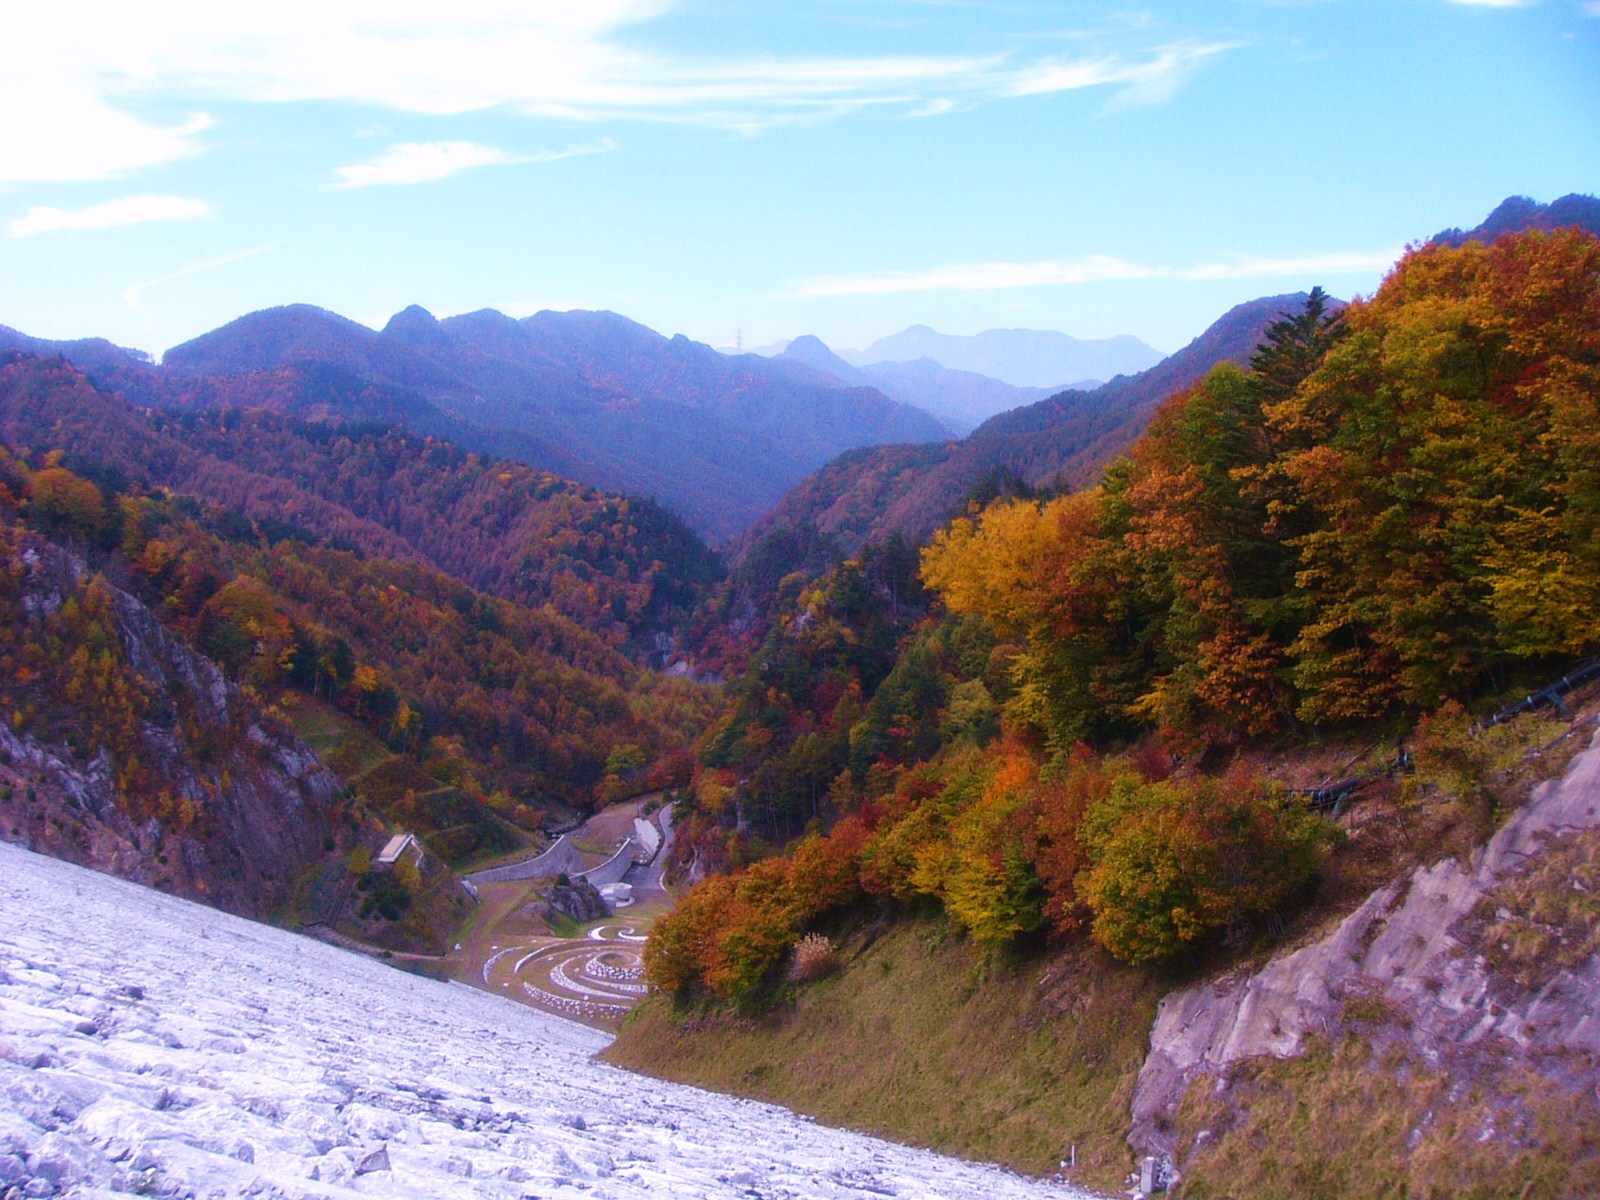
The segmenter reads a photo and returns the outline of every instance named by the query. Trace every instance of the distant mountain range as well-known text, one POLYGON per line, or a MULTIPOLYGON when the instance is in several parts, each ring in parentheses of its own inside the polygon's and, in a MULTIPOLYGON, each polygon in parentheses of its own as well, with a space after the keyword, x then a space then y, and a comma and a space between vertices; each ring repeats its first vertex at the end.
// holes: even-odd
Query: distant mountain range
POLYGON ((1059 391, 1071 381, 1087 379, 1105 380, 1146 370, 1165 356, 1135 337, 1127 334, 1105 339, 1078 339, 1061 332, 1019 329, 991 329, 969 337, 942 334, 925 325, 914 325, 896 334, 880 339, 861 351, 841 350, 838 357, 858 367, 882 363, 906 363, 928 358, 949 369, 985 375, 1017 387, 1038 387, 1059 391))
MULTIPOLYGON (((966 435, 991 416, 1032 403, 1060 391, 1061 387, 1017 387, 981 373, 948 368, 928 356, 907 362, 882 362, 859 366, 846 361, 815 336, 806 335, 790 342, 778 357, 799 362, 854 386, 874 387, 894 399, 932 414, 957 434, 966 435)), ((1085 379, 1064 386, 1090 391, 1101 384, 1099 379, 1085 379)))
MULTIPOLYGON (((489 309, 440 320, 418 306, 403 310, 379 332, 312 305, 295 305, 252 313, 167 352, 161 363, 101 339, 51 342, 0 327, 0 349, 66 357, 99 384, 142 406, 181 410, 257 408, 303 418, 384 421, 613 492, 657 497, 710 540, 732 543, 777 506, 762 528, 811 515, 850 540, 892 528, 925 536, 977 482, 996 470, 1036 483, 1059 475, 1078 483, 1130 440, 1166 392, 1184 385, 1221 358, 1245 359, 1254 343, 1235 344, 1231 335, 1284 298, 1274 296, 1237 309, 1171 360, 1131 336, 1088 341, 1045 330, 993 330, 960 338, 915 325, 859 351, 834 351, 815 337, 801 337, 771 353, 725 354, 681 336, 668 338, 613 312, 548 312, 517 320, 489 309), (913 460, 921 466, 862 497, 870 475, 913 460)), ((1452 243, 1518 229, 1578 225, 1600 233, 1600 200, 1572 194, 1545 206, 1523 197, 1508 198, 1475 230, 1445 230, 1433 240, 1452 243)))
POLYGON ((98 339, 54 344, 0 327, 0 349, 62 354, 102 384, 139 403, 171 408, 258 407, 300 416, 385 420, 602 488, 658 497, 710 538, 727 538, 744 528, 806 474, 846 449, 875 443, 945 441, 951 434, 937 419, 869 387, 848 384, 795 360, 723 355, 681 336, 670 339, 613 312, 546 312, 518 321, 490 309, 440 321, 417 306, 401 312, 380 333, 312 305, 296 305, 255 312, 167 352, 161 364, 98 339))
POLYGON ((865 350, 834 350, 811 334, 763 348, 756 353, 798 361, 847 383, 876 388, 897 401, 928 411, 961 436, 991 417, 1067 390, 1089 391, 1111 378, 1143 371, 1161 360, 1163 355, 1131 335, 1087 340, 1052 331, 997 329, 970 336, 943 335, 923 324, 878 340, 865 350))
MULTIPOLYGON (((1185 348, 1165 359, 1130 336, 1093 343, 1039 331, 994 330, 969 338, 949 338, 917 325, 860 351, 831 351, 815 338, 799 338, 780 352, 844 379, 868 380, 898 399, 911 396, 913 381, 926 388, 917 402, 959 430, 962 404, 1003 403, 1005 384, 957 369, 1018 381, 1028 378, 1017 363, 1067 361, 1047 357, 1085 347, 1097 353, 1148 353, 1146 368, 1091 389, 1080 384, 1030 402, 1006 404, 957 443, 868 447, 845 453, 794 488, 775 509, 747 530, 733 549, 740 562, 769 534, 803 533, 796 543, 811 546, 819 535, 846 553, 896 533, 919 543, 960 511, 972 495, 1047 484, 1084 485, 1139 435, 1163 399, 1198 380, 1222 360, 1247 364, 1268 325, 1304 304, 1305 293, 1260 298, 1233 308, 1185 348), (883 361, 913 355, 927 356, 907 365, 883 361), (1010 353, 1012 366, 1002 371, 995 356, 1010 353), (973 382, 964 394, 950 376, 973 382)), ((1525 197, 1508 197, 1475 229, 1447 229, 1428 240, 1455 246, 1473 240, 1491 243, 1502 234, 1531 229, 1547 231, 1576 226, 1600 236, 1600 198, 1574 193, 1544 205, 1525 197)), ((1085 369, 1096 359, 1070 359, 1085 369)))
POLYGON ((897 533, 919 543, 961 510, 974 491, 1060 482, 1075 486, 1089 482, 1105 463, 1133 442, 1163 399, 1203 377, 1214 366, 1222 361, 1247 362, 1271 323, 1303 307, 1305 292, 1258 299, 1233 308, 1185 348, 1140 374, 1119 377, 1094 390, 1070 390, 990 418, 962 441, 942 444, 881 446, 847 452, 799 485, 772 511, 745 533, 736 552, 741 558, 767 534, 813 526, 847 552, 897 533))

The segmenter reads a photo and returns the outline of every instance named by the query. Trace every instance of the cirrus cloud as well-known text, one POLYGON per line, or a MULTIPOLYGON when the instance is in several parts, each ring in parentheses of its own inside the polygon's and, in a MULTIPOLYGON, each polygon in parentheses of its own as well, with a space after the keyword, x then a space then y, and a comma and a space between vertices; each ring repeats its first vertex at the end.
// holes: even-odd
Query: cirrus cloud
POLYGON ((640 49, 640 30, 677 6, 664 0, 458 0, 447 7, 415 0, 284 0, 267 7, 173 0, 110 7, 97 0, 25 5, 8 17, 8 38, 29 50, 8 62, 0 94, 6 112, 33 114, 0 126, 0 181, 101 178, 195 153, 206 109, 222 103, 344 102, 414 114, 455 115, 496 109, 534 117, 581 121, 660 120, 748 131, 891 106, 907 114, 934 115, 988 102, 1087 89, 1107 89, 1115 106, 1164 101, 1196 71, 1233 44, 1162 41, 1141 30, 1079 54, 971 53, 810 56, 681 54, 640 49), (151 112, 190 113, 186 118, 157 119, 151 112))
POLYGON ((154 222, 203 218, 211 215, 211 207, 202 201, 176 196, 137 195, 125 197, 75 210, 44 206, 31 207, 25 215, 10 222, 9 233, 13 238, 27 237, 49 232, 97 230, 154 222))
POLYGON ((518 154, 495 147, 464 141, 395 144, 370 161, 337 168, 338 181, 334 186, 342 190, 379 185, 405 185, 440 181, 462 171, 480 167, 552 162, 574 157, 605 153, 615 149, 616 144, 608 138, 596 142, 527 154, 518 154))

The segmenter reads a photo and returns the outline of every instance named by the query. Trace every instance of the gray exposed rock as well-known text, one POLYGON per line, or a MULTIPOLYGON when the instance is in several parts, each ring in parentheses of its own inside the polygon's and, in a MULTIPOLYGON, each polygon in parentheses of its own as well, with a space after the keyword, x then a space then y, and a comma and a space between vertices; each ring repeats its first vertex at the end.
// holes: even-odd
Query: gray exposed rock
POLYGON ((1507 991, 1466 933, 1468 920, 1487 895, 1542 855, 1549 840, 1600 827, 1600 737, 1594 745, 1573 762, 1563 779, 1542 784, 1524 807, 1465 863, 1453 859, 1418 869, 1381 889, 1323 939, 1274 959, 1259 971, 1236 973, 1169 995, 1162 1001, 1133 1097, 1131 1142, 1141 1153, 1168 1154, 1176 1144, 1172 1119, 1189 1082, 1254 1057, 1291 1058, 1302 1053, 1308 1036, 1337 1030, 1347 1000, 1373 997, 1405 1014, 1404 1034, 1430 1063, 1459 1048, 1495 1042, 1535 1064, 1565 1050, 1600 1056, 1600 956, 1554 972, 1538 990, 1507 991))
MULTIPOLYGON (((288 881, 326 855, 325 844, 346 849, 351 833, 345 821, 335 819, 340 783, 294 733, 265 719, 217 667, 171 634, 148 608, 133 596, 97 581, 124 665, 158 699, 143 713, 139 737, 142 758, 155 766, 165 786, 189 805, 185 814, 158 819, 129 804, 118 785, 119 764, 104 745, 86 750, 48 723, 0 724, 0 837, 63 858, 256 917, 271 912, 289 899, 288 881), (215 744, 202 752, 195 735, 215 744)), ((90 587, 89 570, 79 557, 41 538, 23 554, 33 565, 23 585, 23 610, 38 621, 90 587)))
POLYGON ((386 1143, 380 1145, 364 1153, 356 1160, 354 1170, 356 1175, 363 1175, 381 1171, 391 1171, 391 1166, 386 1143))
POLYGON ((546 902, 550 908, 580 923, 604 919, 612 915, 604 899, 596 888, 584 878, 574 878, 568 884, 554 884, 547 895, 546 902))

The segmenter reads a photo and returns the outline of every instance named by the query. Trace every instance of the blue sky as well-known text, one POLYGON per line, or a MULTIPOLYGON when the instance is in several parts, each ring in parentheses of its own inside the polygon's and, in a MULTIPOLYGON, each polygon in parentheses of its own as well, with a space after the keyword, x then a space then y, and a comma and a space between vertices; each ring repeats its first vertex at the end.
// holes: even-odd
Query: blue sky
POLYGON ((1145 5, 943 0, 683 0, 279 0, 271 5, 159 0, 134 5, 58 0, 9 17, 0 109, 0 322, 43 337, 105 336, 155 353, 257 307, 306 300, 373 324, 414 301, 442 315, 479 308, 610 307, 667 333, 750 347, 808 332, 849 348, 919 321, 956 334, 1014 325, 1099 337, 1128 331, 1172 351, 1237 301, 1321 283, 1337 294, 1369 293, 1405 242, 1479 220, 1504 196, 1600 192, 1600 0, 1229 0, 1145 5))

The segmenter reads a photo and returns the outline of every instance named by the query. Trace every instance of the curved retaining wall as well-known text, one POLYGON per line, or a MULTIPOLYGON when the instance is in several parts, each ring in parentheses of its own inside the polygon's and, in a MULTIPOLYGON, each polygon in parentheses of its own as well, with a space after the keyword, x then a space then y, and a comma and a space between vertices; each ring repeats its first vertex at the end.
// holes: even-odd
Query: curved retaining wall
POLYGON ((634 819, 635 838, 641 851, 638 861, 647 864, 653 860, 661 847, 661 835, 653 823, 646 818, 639 817, 634 819))
POLYGON ((634 839, 629 837, 607 861, 587 871, 568 872, 575 877, 582 877, 597 888, 612 883, 618 882, 633 864, 634 839))
POLYGON ((569 875, 582 874, 584 865, 580 854, 564 835, 544 852, 535 858, 470 874, 463 878, 475 885, 528 879, 565 873, 569 875))

